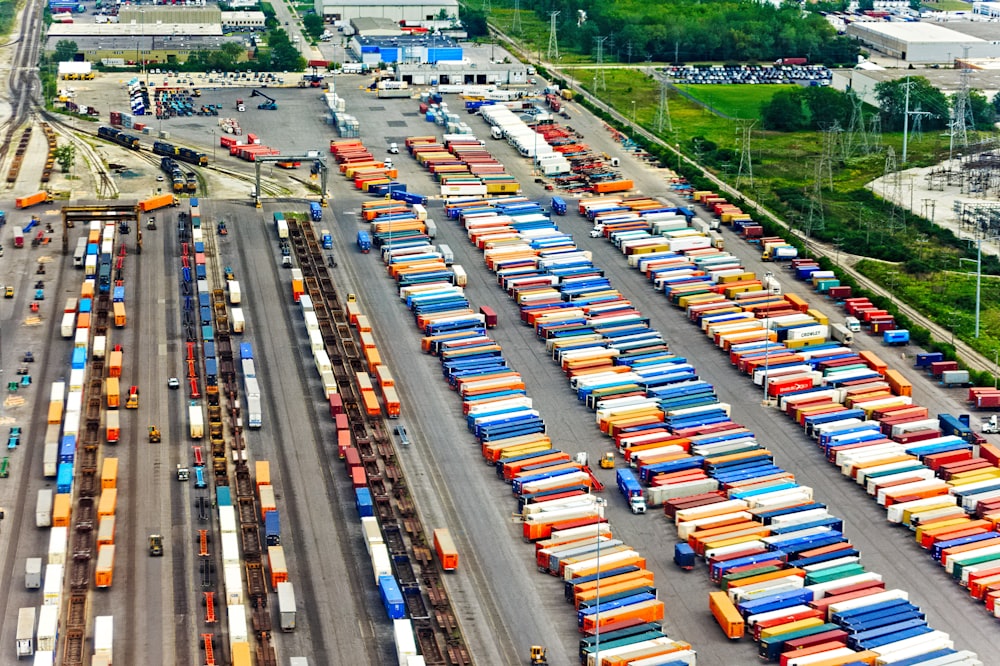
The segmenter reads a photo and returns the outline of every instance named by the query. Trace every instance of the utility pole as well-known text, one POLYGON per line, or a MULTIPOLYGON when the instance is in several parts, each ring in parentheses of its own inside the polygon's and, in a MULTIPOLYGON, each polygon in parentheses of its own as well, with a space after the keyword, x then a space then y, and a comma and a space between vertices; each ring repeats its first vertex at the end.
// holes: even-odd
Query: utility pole
POLYGON ((904 131, 901 163, 906 163, 907 159, 908 137, 909 111, 910 87, 911 83, 909 77, 907 77, 905 85, 904 126, 904 131))

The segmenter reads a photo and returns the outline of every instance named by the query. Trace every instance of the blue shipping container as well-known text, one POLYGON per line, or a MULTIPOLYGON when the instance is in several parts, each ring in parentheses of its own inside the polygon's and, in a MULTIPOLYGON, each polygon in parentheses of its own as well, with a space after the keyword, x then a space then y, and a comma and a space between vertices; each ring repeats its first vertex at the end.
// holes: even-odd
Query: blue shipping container
POLYGON ((280 545, 280 518, 278 510, 266 512, 264 521, 265 527, 266 546, 275 546, 280 545))
POLYGON ((57 493, 63 494, 72 492, 73 472, 73 463, 60 463, 58 467, 57 476, 57 493))
POLYGON ((244 342, 240 344, 240 356, 241 360, 246 359, 253 359, 252 347, 251 343, 244 342))
POLYGON ((360 517, 370 517, 374 515, 373 509, 373 505, 371 497, 370 490, 366 488, 356 489, 356 506, 360 517))
POLYGON ((393 620, 406 618, 405 603, 399 587, 394 577, 389 575, 379 576, 379 588, 380 596, 389 618, 393 620))
POLYGON ((232 506, 231 492, 229 486, 217 486, 216 491, 216 502, 218 506, 232 506))

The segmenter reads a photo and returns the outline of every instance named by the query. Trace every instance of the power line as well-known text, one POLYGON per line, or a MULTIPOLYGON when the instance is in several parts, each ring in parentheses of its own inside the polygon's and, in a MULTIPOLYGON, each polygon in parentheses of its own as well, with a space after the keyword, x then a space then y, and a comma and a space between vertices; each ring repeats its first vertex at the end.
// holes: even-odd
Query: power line
POLYGON ((597 58, 593 81, 593 86, 595 93, 602 89, 606 90, 606 82, 603 64, 603 48, 608 36, 595 36, 597 43, 597 58))

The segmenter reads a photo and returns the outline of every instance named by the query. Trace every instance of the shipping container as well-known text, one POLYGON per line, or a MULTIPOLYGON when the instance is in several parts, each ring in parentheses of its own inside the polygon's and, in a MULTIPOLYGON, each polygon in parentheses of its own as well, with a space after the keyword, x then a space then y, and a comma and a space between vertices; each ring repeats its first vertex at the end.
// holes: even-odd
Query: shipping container
POLYGON ((444 528, 438 528, 433 530, 433 541, 442 569, 446 571, 454 571, 458 565, 459 556, 453 540, 448 529, 444 528))

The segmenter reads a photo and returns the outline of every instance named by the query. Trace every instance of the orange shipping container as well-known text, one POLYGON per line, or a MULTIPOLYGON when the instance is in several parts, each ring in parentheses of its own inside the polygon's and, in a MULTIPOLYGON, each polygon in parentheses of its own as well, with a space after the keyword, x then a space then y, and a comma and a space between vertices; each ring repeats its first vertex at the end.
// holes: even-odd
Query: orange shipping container
POLYGON ((71 494, 61 493, 55 495, 53 502, 52 515, 52 527, 69 527, 71 518, 71 494))
POLYGON ((101 518, 100 517, 97 538, 97 543, 98 547, 107 544, 114 544, 115 527, 116 516, 106 516, 101 518))
POLYGON ((108 408, 118 408, 120 404, 120 394, 119 379, 116 377, 108 377, 105 382, 106 386, 107 402, 108 408))
POLYGON ((458 553, 448 529, 444 528, 438 528, 433 530, 433 540, 436 551, 443 570, 448 571, 453 571, 457 569, 459 557, 458 553))
POLYGON ((288 573, 283 548, 280 546, 268 546, 268 560, 270 572, 271 587, 273 591, 277 591, 277 585, 282 582, 287 582, 288 578, 288 573))
POLYGON ((101 488, 104 489, 116 488, 116 482, 118 470, 118 458, 105 458, 102 463, 101 484, 101 488))
POLYGON ((886 380, 889 384, 894 394, 900 396, 912 396, 912 384, 898 371, 894 369, 887 369, 884 375, 886 380))
POLYGON ((55 425, 62 423, 63 406, 63 402, 50 402, 49 406, 47 423, 55 425))
POLYGON ((725 591, 716 591, 709 593, 709 606, 713 615, 727 637, 734 640, 742 637, 745 629, 743 618, 725 591))
POLYGON ((654 622, 664 619, 664 603, 659 600, 652 600, 601 612, 599 618, 595 614, 585 615, 580 631, 584 633, 593 633, 597 627, 624 620, 638 619, 644 622, 654 622))
MULTIPOLYGON (((91 317, 91 313, 84 312, 77 315, 76 329, 89 329, 91 317)), ((91 290, 91 298, 92 296, 92 288, 91 290)))
POLYGON ((108 488, 102 490, 100 497, 98 509, 98 517, 114 515, 115 513, 117 498, 117 488, 108 488))
POLYGON ((394 386, 394 380, 392 375, 387 366, 381 364, 376 370, 376 374, 379 384, 384 387, 389 386, 394 386))
POLYGON ((398 418, 400 415, 401 407, 399 398, 397 393, 395 387, 390 385, 382 387, 383 397, 385 403, 387 414, 389 418, 398 418))
POLYGON ((106 588, 111 587, 113 581, 115 545, 111 544, 106 544, 99 546, 95 576, 95 583, 97 588, 106 588))
POLYGON ((120 351, 112 351, 109 356, 109 377, 119 377, 121 376, 123 361, 123 353, 120 351))
POLYGON ((117 301, 119 302, 114 302, 113 306, 114 320, 115 326, 120 328, 126 326, 126 319, 125 306, 123 302, 117 301))
POLYGON ((269 461, 255 461, 255 476, 256 484, 259 493, 260 486, 265 485, 270 485, 271 483, 269 461))

